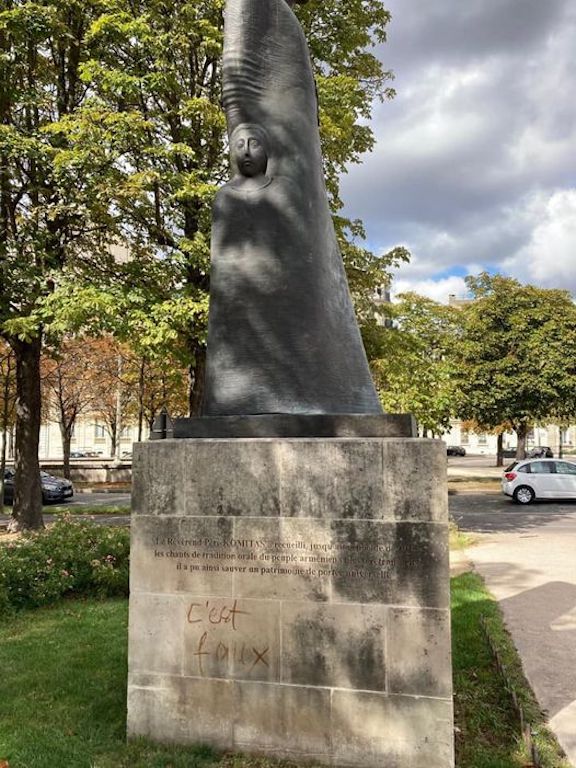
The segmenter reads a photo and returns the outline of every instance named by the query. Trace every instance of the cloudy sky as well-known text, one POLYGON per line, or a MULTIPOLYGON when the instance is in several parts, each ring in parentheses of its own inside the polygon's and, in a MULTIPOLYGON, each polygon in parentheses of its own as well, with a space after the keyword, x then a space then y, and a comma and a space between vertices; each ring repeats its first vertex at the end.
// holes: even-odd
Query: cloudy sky
POLYGON ((373 123, 378 145, 361 166, 351 168, 342 185, 347 215, 364 219, 370 248, 379 253, 401 243, 412 251, 412 262, 395 275, 395 292, 411 289, 445 303, 449 294, 465 295, 464 276, 485 270, 507 274, 543 287, 565 287, 576 297, 576 4, 575 0, 390 0, 386 4, 393 14, 388 43, 378 50, 385 67, 395 70, 397 98, 376 108, 373 123))

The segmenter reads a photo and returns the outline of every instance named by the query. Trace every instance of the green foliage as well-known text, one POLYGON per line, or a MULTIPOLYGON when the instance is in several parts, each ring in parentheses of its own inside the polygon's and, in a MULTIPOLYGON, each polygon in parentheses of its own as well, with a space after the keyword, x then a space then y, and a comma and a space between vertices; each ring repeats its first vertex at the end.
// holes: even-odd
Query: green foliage
POLYGON ((439 434, 447 429, 452 415, 455 391, 454 384, 455 359, 453 354, 455 341, 459 333, 459 316, 458 311, 412 293, 407 293, 399 297, 399 302, 389 305, 389 312, 392 328, 373 325, 371 338, 372 356, 372 367, 384 409, 389 412, 412 413, 423 431, 439 434))
POLYGON ((569 292, 522 285, 510 277, 483 275, 466 279, 474 300, 462 310, 464 327, 458 348, 458 385, 460 396, 458 410, 461 418, 475 421, 487 428, 493 429, 506 422, 522 436, 530 424, 538 420, 573 417, 576 413, 576 308, 569 292))
POLYGON ((90 595, 107 596, 128 595, 129 532, 125 529, 95 526, 64 519, 58 521, 48 530, 26 534, 23 538, 0 546, 0 609, 32 607, 51 603, 66 595, 90 595))
POLYGON ((0 102, 0 328, 6 335, 29 339, 38 334, 40 327, 38 309, 57 283, 61 270, 68 269, 79 275, 88 271, 93 279, 99 269, 110 266, 106 246, 116 234, 115 220, 110 210, 105 170, 114 151, 113 137, 126 130, 121 116, 114 116, 113 125, 107 125, 108 140, 93 145, 90 151, 76 146, 70 127, 72 116, 86 100, 86 90, 80 81, 80 68, 87 55, 85 30, 97 12, 97 2, 79 3, 74 0, 54 0, 45 3, 21 2, 6 4, 0 15, 0 79, 3 85, 0 102))

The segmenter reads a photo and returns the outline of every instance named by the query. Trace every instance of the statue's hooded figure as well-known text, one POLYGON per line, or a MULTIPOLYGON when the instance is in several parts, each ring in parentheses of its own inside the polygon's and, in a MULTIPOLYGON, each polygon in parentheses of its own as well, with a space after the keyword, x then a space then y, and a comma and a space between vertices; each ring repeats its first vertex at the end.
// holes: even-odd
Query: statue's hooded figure
POLYGON ((225 22, 223 98, 227 119, 234 178, 218 192, 213 210, 211 289, 204 412, 206 416, 284 413, 303 414, 381 413, 381 408, 375 392, 354 313, 329 208, 323 174, 317 118, 316 94, 309 53, 303 32, 287 0, 227 0, 225 22))

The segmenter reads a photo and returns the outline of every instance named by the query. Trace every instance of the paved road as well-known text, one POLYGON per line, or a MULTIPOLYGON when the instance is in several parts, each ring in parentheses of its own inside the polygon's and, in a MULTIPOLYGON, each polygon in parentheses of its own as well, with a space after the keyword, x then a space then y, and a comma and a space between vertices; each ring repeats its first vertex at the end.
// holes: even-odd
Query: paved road
POLYGON ((507 625, 521 656, 526 674, 535 692, 572 764, 576 764, 576 502, 543 502, 520 508, 499 494, 450 496, 450 512, 462 529, 480 534, 479 543, 468 549, 468 555, 501 605, 507 625))
MULTIPOLYGON (((131 498, 129 493, 86 493, 76 492, 72 500, 56 506, 60 508, 90 506, 108 506, 113 507, 120 506, 129 507, 131 498)), ((90 521, 100 525, 124 526, 130 524, 130 518, 129 514, 114 514, 112 515, 105 514, 101 515, 87 515, 77 516, 76 520, 90 521)), ((50 514, 51 510, 51 505, 47 505, 43 507, 43 515, 45 523, 53 522, 59 518, 55 515, 50 514)))
POLYGON ((565 530, 572 531, 576 537, 576 500, 562 501, 543 501, 527 506, 516 505, 511 499, 499 493, 477 493, 475 494, 457 494, 449 497, 449 507, 451 516, 462 530, 480 533, 513 532, 526 532, 543 527, 547 530, 565 530))
MULTIPOLYGON (((58 506, 129 506, 131 497, 129 493, 89 493, 75 492, 73 499, 58 506)), ((49 512, 50 507, 48 504, 44 509, 49 512)))

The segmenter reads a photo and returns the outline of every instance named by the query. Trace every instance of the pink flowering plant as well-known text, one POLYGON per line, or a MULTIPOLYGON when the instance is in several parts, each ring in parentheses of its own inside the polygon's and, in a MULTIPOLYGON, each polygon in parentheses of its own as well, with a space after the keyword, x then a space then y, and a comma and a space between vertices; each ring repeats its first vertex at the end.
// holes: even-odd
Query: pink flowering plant
POLYGON ((128 594, 129 545, 129 532, 124 528, 113 528, 64 518, 45 531, 27 534, 20 539, 0 546, 0 613, 16 608, 40 606, 51 603, 67 595, 92 595, 105 597, 128 594))

